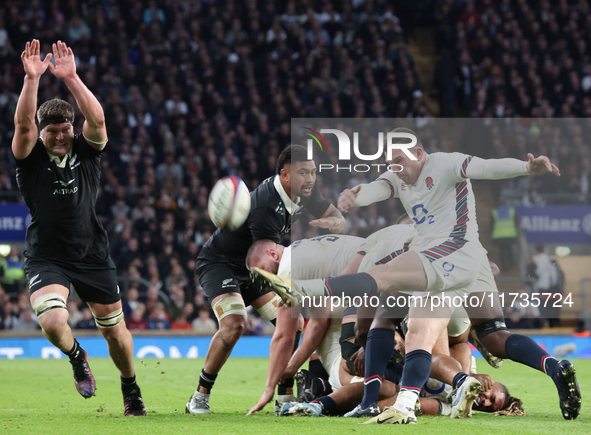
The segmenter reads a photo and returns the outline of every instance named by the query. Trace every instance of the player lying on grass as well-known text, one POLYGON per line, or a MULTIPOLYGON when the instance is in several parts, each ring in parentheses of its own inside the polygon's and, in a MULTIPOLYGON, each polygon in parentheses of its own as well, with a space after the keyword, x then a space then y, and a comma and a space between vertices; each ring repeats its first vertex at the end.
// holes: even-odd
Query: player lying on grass
MULTIPOLYGON (((252 247, 246 263, 250 265, 260 264, 265 270, 273 271, 279 269, 281 276, 295 278, 303 276, 308 278, 317 277, 323 272, 337 273, 343 266, 344 261, 349 258, 349 262, 342 272, 355 271, 361 265, 364 269, 389 261, 409 249, 418 239, 414 225, 393 225, 377 232, 359 245, 360 241, 345 247, 345 242, 351 236, 343 236, 339 239, 329 236, 294 243, 295 250, 280 248, 276 251, 274 245, 260 243, 252 247), (277 261, 281 262, 277 268, 277 261)), ((438 361, 436 377, 443 382, 455 385, 454 379, 468 379, 469 356, 465 369, 449 355, 446 342, 444 353, 435 352, 438 361)), ((284 354, 270 354, 270 368, 265 393, 260 401, 248 414, 259 411, 271 399, 273 389, 286 367, 289 356, 284 354)), ((469 415, 472 401, 480 391, 480 386, 478 390, 471 393, 466 389, 462 390, 454 411, 455 415, 469 415)), ((383 378, 381 371, 372 372, 377 366, 385 370, 386 360, 380 360, 375 364, 371 363, 367 366, 370 372, 366 373, 366 378, 372 377, 374 381, 383 378)), ((374 406, 367 412, 358 413, 355 417, 374 416, 378 408, 374 406)), ((455 318, 453 324, 460 323, 463 328, 457 335, 464 331, 469 321, 455 318)), ((374 382, 369 389, 377 393, 380 385, 374 382)), ((278 322, 278 330, 289 331, 289 328, 279 327, 281 322, 278 322)), ((293 333, 286 332, 285 338, 293 337, 293 333)), ((383 311, 384 317, 391 318, 387 311, 383 311)), ((279 398, 281 402, 287 402, 286 398, 279 398)), ((477 379, 469 378, 476 383, 477 379)), ((312 324, 318 322, 311 319, 312 324)), ((373 394, 367 397, 374 398, 373 394)))
MULTIPOLYGON (((296 377, 298 381, 298 398, 301 402, 305 400, 311 403, 287 403, 282 406, 280 415, 287 416, 306 415, 310 416, 331 415, 341 415, 351 410, 364 394, 363 389, 360 383, 351 383, 329 394, 324 387, 327 381, 315 377, 309 371, 301 370, 296 377)), ((521 400, 511 396, 505 386, 498 382, 494 382, 489 375, 477 375, 481 383, 486 386, 487 390, 480 393, 474 402, 473 410, 484 412, 494 412, 500 415, 525 415, 521 400)), ((421 414, 430 415, 451 415, 452 409, 453 390, 451 386, 430 378, 423 387, 420 396, 420 408, 421 414)), ((380 396, 376 407, 382 410, 393 405, 396 399, 399 388, 395 383, 399 381, 401 374, 400 366, 390 360, 380 391, 380 396), (395 393, 384 398, 394 389, 395 393)), ((365 423, 374 423, 378 419, 374 418, 365 423)), ((398 346, 399 350, 404 354, 404 346, 398 346)), ((343 370, 347 370, 346 364, 343 370)))
MULTIPOLYGON (((305 370, 301 370, 296 377, 298 384, 298 400, 313 403, 284 403, 280 408, 280 415, 306 415, 337 414, 349 411, 363 398, 364 390, 360 384, 364 379, 356 376, 355 368, 350 364, 351 356, 362 350, 354 335, 355 310, 350 308, 345 311, 340 334, 335 327, 338 323, 338 318, 326 319, 313 311, 324 308, 310 307, 312 317, 306 327, 301 345, 290 360, 283 377, 291 377, 311 355, 315 348, 321 362, 331 364, 325 367, 329 375, 328 380, 317 377, 305 370)), ((489 375, 477 375, 475 361, 468 370, 464 370, 479 380, 484 389, 474 398, 475 406, 469 403, 465 409, 465 416, 469 416, 472 409, 492 412, 503 411, 513 414, 523 414, 520 401, 509 396, 507 390, 502 384, 494 383, 489 375)), ((435 379, 430 378, 422 389, 420 406, 423 414, 452 416, 460 411, 454 401, 452 407, 453 387, 435 379)), ((394 405, 402 372, 402 365, 389 360, 382 379, 375 375, 365 379, 365 385, 373 383, 377 386, 374 416, 378 416, 380 409, 394 405)), ((442 377, 453 380, 455 374, 453 365, 451 375, 446 367, 450 363, 440 356, 449 355, 449 347, 446 334, 442 334, 434 347, 434 357, 431 376, 442 377)), ((470 326, 466 319, 453 319, 449 327, 460 331, 465 325, 470 326)), ((397 350, 404 355, 404 347, 403 338, 397 335, 397 350)), ((374 417, 367 424, 375 423, 378 417, 374 417)), ((468 347, 469 354, 468 358, 472 362, 471 352, 468 347)))
MULTIPOLYGON (((537 158, 528 153, 528 161, 507 158, 487 160, 458 153, 435 153, 428 156, 416 134, 408 129, 397 128, 393 131, 407 133, 417 143, 391 151, 387 163, 401 166, 402 170, 395 174, 388 172, 372 183, 345 190, 339 199, 339 209, 346 213, 352 206, 363 206, 397 196, 416 224, 420 239, 419 244, 386 264, 377 266, 365 273, 327 279, 291 282, 265 273, 252 272, 277 292, 288 305, 299 303, 304 296, 323 297, 335 294, 354 297, 394 291, 442 293, 446 297, 474 295, 484 303, 464 307, 472 320, 480 319, 474 327, 480 340, 493 355, 521 363, 546 374, 553 380, 558 392, 561 411, 564 419, 575 419, 580 412, 581 396, 573 364, 567 360, 558 361, 529 337, 510 333, 505 326, 501 303, 484 248, 480 244, 476 219, 475 199, 469 179, 501 179, 528 175, 561 174, 545 155, 537 158)), ((406 338, 407 354, 400 395, 395 406, 388 410, 382 422, 404 424, 416 424, 414 409, 420 389, 429 377, 434 342, 445 328, 453 310, 445 304, 434 319, 421 309, 410 308, 409 332, 406 338)), ((465 378, 457 380, 460 388, 475 393, 479 385, 465 378)), ((383 329, 380 338, 385 343, 393 344, 393 333, 383 329)))
MULTIPOLYGON (((387 261, 404 251, 416 235, 413 225, 396 225, 373 235, 367 240, 349 236, 323 236, 296 242, 290 247, 284 248, 270 241, 259 241, 252 246, 247 257, 247 266, 256 265, 271 272, 275 271, 286 278, 307 278, 318 277, 325 273, 333 276, 343 270, 354 270, 364 257, 358 253, 366 254, 369 250, 368 259, 381 255, 387 261), (383 249, 383 244, 377 243, 378 240, 386 240, 393 251, 385 256, 374 251, 383 249)), ((269 371, 265 391, 259 403, 250 410, 249 414, 256 412, 272 399, 275 386, 283 374, 288 362, 290 355, 274 352, 274 342, 292 339, 296 317, 287 310, 280 310, 276 332, 272 340, 269 371)), ((458 372, 462 372, 462 367, 449 356, 446 364, 441 361, 441 367, 448 367, 447 376, 440 379, 451 383, 458 372)), ((309 326, 320 329, 328 327, 327 314, 323 320, 321 315, 310 320, 309 326)), ((309 333, 308 337, 316 337, 319 344, 322 335, 309 333)), ((334 379, 338 379, 338 364, 332 372, 334 379)), ((464 398, 459 402, 465 408, 469 408, 464 398)), ((316 347, 311 346, 305 360, 316 347)), ((298 350, 294 358, 303 355, 298 350)), ((290 401, 285 398, 279 397, 279 401, 290 401)), ((330 363, 329 371, 334 368, 330 363)), ((438 356, 444 359, 445 355, 438 356)))

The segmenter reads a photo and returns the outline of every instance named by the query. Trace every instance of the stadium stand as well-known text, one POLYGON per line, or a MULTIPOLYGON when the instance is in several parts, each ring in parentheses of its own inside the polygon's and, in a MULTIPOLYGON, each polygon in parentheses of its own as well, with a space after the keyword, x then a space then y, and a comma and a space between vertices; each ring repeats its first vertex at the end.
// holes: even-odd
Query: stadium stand
MULTIPOLYGON (((112 251, 126 294, 139 294, 139 300, 129 300, 128 319, 135 310, 144 310, 148 327, 169 328, 188 302, 195 306, 187 321, 197 320, 202 307, 207 306, 194 274, 195 255, 214 229, 206 212, 209 189, 221 177, 232 174, 242 177, 251 189, 274 172, 276 157, 290 141, 290 117, 413 117, 426 112, 420 86, 399 20, 387 2, 324 2, 314 9, 302 7, 299 2, 249 1, 79 1, 25 1, 7 0, 0 5, 0 201, 19 201, 9 146, 13 132, 13 116, 24 73, 19 54, 26 41, 36 37, 42 41, 41 52, 49 52, 51 42, 60 39, 72 46, 77 58, 78 73, 105 107, 110 141, 103 158, 102 183, 96 209, 109 234, 112 251)), ((58 96, 71 99, 62 84, 47 73, 41 78, 39 101, 58 96)), ((2 325, 9 330, 13 315, 22 315, 4 295, 2 325)), ((74 127, 79 131, 82 119, 79 113, 74 127)), ((251 334, 258 334, 258 326, 253 324, 251 334)))
MULTIPOLYGON (((50 43, 60 39, 73 46, 79 74, 105 107, 110 141, 103 158, 103 171, 97 211, 107 231, 127 301, 126 318, 139 328, 166 328, 203 318, 208 305, 194 273, 195 256, 214 228, 207 215, 208 191, 221 176, 236 175, 244 179, 251 190, 274 172, 277 155, 291 141, 290 118, 299 117, 429 118, 426 92, 406 44, 418 22, 432 33, 436 56, 432 86, 439 100, 440 116, 482 118, 518 117, 522 118, 591 117, 590 15, 588 1, 436 0, 403 3, 395 10, 390 2, 351 0, 314 2, 312 8, 299 1, 246 0, 170 1, 140 0, 4 0, 0 8, 0 202, 20 202, 9 145, 13 134, 13 117, 24 73, 19 55, 27 40, 40 38, 42 55, 50 51, 50 43)), ((525 157, 524 150, 549 155, 563 170, 562 178, 542 177, 533 184, 528 178, 494 183, 493 200, 502 197, 508 205, 590 203, 591 122, 565 131, 553 126, 553 134, 539 134, 547 125, 523 122, 518 129, 483 123, 480 127, 481 143, 467 143, 461 151, 485 157, 525 157)), ((392 201, 348 214, 349 234, 365 235, 396 221, 400 212, 392 201)), ((0 328, 11 329, 15 321, 26 314, 16 298, 0 294, 0 328)), ((47 73, 40 83, 39 101, 59 96, 71 99, 63 84, 47 73)), ((318 184, 328 198, 345 186, 335 183, 330 192, 319 177, 318 184)), ((429 153, 443 148, 434 138, 426 142, 429 153)), ((82 313, 71 303, 71 315, 81 321, 82 313)), ((78 112, 75 129, 80 131, 82 118, 78 112)))

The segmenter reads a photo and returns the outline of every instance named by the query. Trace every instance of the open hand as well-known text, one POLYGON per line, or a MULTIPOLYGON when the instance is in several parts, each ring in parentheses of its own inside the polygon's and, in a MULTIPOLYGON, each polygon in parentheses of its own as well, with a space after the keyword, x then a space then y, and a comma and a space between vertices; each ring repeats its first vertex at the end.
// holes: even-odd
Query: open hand
POLYGON ((49 65, 50 71, 57 77, 63 80, 75 77, 76 75, 76 68, 75 57, 71 48, 67 46, 64 42, 58 40, 57 44, 53 43, 53 52, 55 60, 55 66, 52 64, 49 65))
POLYGON ((351 359, 354 363, 355 371, 354 375, 361 377, 365 377, 365 351, 363 347, 360 347, 351 357, 351 359))
POLYGON ((257 412, 263 409, 265 405, 269 403, 273 398, 274 394, 274 389, 270 390, 265 390, 258 403, 253 407, 252 407, 246 415, 252 415, 257 412))
POLYGON ((360 184, 352 189, 345 189, 339 196, 337 206, 340 211, 344 213, 348 212, 350 208, 354 207, 356 198, 361 188, 360 184))
POLYGON ((26 75, 31 79, 38 79, 46 70, 51 64, 52 53, 48 53, 42 62, 40 58, 40 45, 39 40, 35 39, 32 41, 26 43, 25 50, 22 52, 21 57, 26 75))
POLYGON ((340 225, 341 221, 338 218, 334 217, 329 217, 325 218, 321 218, 313 220, 309 222, 310 225, 322 228, 331 230, 338 229, 340 225))
POLYGON ((552 173, 557 176, 560 176, 560 171, 558 167, 554 164, 550 162, 549 158, 543 155, 536 158, 534 158, 533 154, 529 153, 528 158, 527 169, 529 173, 536 175, 543 175, 547 173, 552 173))
POLYGON ((493 386, 494 382, 490 376, 485 374, 471 374, 470 376, 474 377, 475 378, 481 383, 483 392, 487 392, 493 386))

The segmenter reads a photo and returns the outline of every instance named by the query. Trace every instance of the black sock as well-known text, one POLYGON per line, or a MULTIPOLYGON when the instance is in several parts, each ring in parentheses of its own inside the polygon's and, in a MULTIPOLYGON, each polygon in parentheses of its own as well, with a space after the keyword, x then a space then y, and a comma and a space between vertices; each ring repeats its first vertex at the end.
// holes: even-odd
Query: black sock
POLYGON ((208 374, 202 369, 199 380, 199 384, 197 390, 199 391, 201 386, 202 387, 206 389, 207 389, 207 394, 210 393, 210 392, 214 385, 217 375, 208 374))
POLYGON ((86 354, 79 344, 75 338, 74 340, 74 345, 70 351, 68 352, 64 352, 69 358, 72 361, 84 361, 86 358, 86 354))
POLYGON ((133 377, 127 378, 121 377, 121 386, 123 393, 128 392, 130 393, 137 388, 139 391, 139 388, 136 383, 136 376, 134 375, 133 377))
POLYGON ((333 391, 331 385, 326 381, 321 378, 316 377, 314 381, 316 385, 316 388, 321 392, 320 396, 325 396, 331 394, 333 391))
POLYGON ((539 346, 534 340, 529 337, 517 334, 513 334, 507 338, 505 346, 505 352, 510 359, 538 370, 552 377, 554 373, 558 361, 546 351, 539 346))
POLYGON ((454 389, 459 387, 460 386, 461 386, 464 381, 468 376, 466 373, 460 372, 454 376, 453 383, 453 387, 454 389))
POLYGON ((295 338, 293 352, 296 353, 294 352, 298 349, 301 336, 301 332, 299 329, 296 333, 295 338))
POLYGON ((372 296, 377 293, 377 284, 373 277, 366 273, 360 273, 356 274, 348 275, 325 279, 325 296, 341 296, 341 294, 352 297, 359 296, 363 297, 365 295, 372 296))
POLYGON ((327 380, 328 380, 329 376, 319 359, 315 359, 317 360, 310 360, 309 363, 309 371, 315 376, 322 379, 327 380))
POLYGON ((427 351, 419 349, 406 354, 404 368, 400 385, 401 391, 406 390, 410 390, 416 393, 418 396, 423 386, 429 378, 431 366, 432 355, 427 351))
POLYGON ((284 380, 283 383, 279 384, 277 394, 280 395, 288 395, 287 391, 288 387, 293 389, 294 383, 294 378, 292 377, 284 380))
POLYGON ((311 402, 312 403, 319 403, 322 407, 322 413, 324 414, 328 414, 329 412, 337 407, 336 403, 331 397, 327 396, 323 396, 311 402))
POLYGON ((383 328, 376 328, 370 330, 367 337, 365 363, 365 370, 364 395, 361 403, 362 409, 378 403, 379 391, 381 387, 387 365, 394 347, 394 330, 383 328))
POLYGON ((388 380, 392 382, 399 386, 402 375, 403 370, 403 366, 398 363, 393 361, 389 361, 387 365, 386 369, 384 373, 384 379, 388 380))
POLYGON ((124 385, 132 385, 136 383, 136 376, 134 375, 133 377, 127 378, 121 377, 121 384, 124 385))

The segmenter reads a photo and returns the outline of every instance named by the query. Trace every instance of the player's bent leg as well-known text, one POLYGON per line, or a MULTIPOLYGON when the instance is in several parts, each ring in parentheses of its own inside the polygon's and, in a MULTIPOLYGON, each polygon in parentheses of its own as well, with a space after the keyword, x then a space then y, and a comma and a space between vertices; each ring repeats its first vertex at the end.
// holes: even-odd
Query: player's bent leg
POLYGON ((518 334, 513 334, 507 330, 500 308, 500 301, 497 293, 495 304, 485 304, 480 308, 465 307, 473 322, 473 327, 478 337, 485 347, 495 356, 515 361, 540 371, 551 377, 555 384, 559 397, 559 403, 563 417, 568 420, 577 418, 580 412, 581 404, 581 394, 576 375, 576 370, 570 361, 566 360, 558 361, 545 350, 529 337, 518 334))
POLYGON ((133 339, 130 332, 126 327, 122 310, 122 303, 119 301, 112 304, 102 304, 89 302, 88 304, 95 318, 96 323, 103 336, 107 342, 110 356, 120 373, 121 383, 121 388, 124 401, 124 416, 145 416, 146 412, 140 389, 136 382, 133 358, 133 339))
POLYGON ((247 314, 244 302, 240 293, 228 293, 216 297, 212 302, 213 311, 218 319, 219 325, 219 329, 213 338, 207 354, 204 369, 208 374, 217 375, 229 357, 232 351, 234 346, 247 328, 247 314))
POLYGON ((212 306, 219 323, 219 329, 212 339, 206 357, 204 367, 201 372, 197 389, 186 404, 186 413, 197 414, 211 414, 209 406, 210 393, 219 372, 229 357, 235 344, 243 334, 247 326, 247 314, 245 304, 240 293, 233 292, 220 295, 212 299, 212 306))
MULTIPOLYGON (((445 306, 439 311, 439 317, 431 318, 433 312, 423 312, 428 309, 412 306, 409 313, 408 330, 406 337, 406 352, 405 366, 400 384, 400 392, 394 406, 386 410, 366 423, 370 424, 374 423, 383 424, 416 424, 416 418, 414 412, 421 388, 428 379, 431 368, 431 352, 437 340, 446 327, 452 312, 445 306)), ((420 261, 417 254, 416 259, 420 261)))
POLYGON ((472 357, 472 353, 468 344, 468 338, 471 328, 471 324, 466 312, 462 309, 461 317, 459 317, 458 309, 454 313, 447 328, 449 351, 450 356, 459 362, 462 368, 462 371, 466 373, 471 373, 472 357))
POLYGON ((52 284, 35 291, 30 298, 31 305, 38 318, 39 323, 46 338, 63 352, 66 353, 71 349, 74 344, 74 339, 72 335, 71 329, 68 324, 68 313, 66 303, 70 291, 64 286, 57 284, 52 284))
MULTIPOLYGON (((382 388, 385 376, 386 368, 391 357, 395 342, 395 325, 392 319, 385 318, 380 316, 373 321, 371 328, 367 336, 365 364, 365 369, 364 392, 362 401, 354 410, 346 414, 345 417, 352 417, 356 418, 366 416, 374 416, 378 409, 377 404, 379 397, 379 392, 382 388)), ((385 308, 379 307, 378 313, 385 308)))
POLYGON ((303 280, 288 280, 255 267, 250 270, 252 279, 264 288, 270 289, 277 293, 288 306, 302 304, 306 297, 312 298, 336 296, 362 297, 366 295, 371 297, 379 292, 402 290, 411 292, 418 291, 426 291, 428 282, 422 259, 416 251, 407 251, 387 264, 377 266, 366 272, 355 274, 323 279, 303 280))
POLYGON ((38 318, 39 323, 46 338, 68 356, 72 365, 76 388, 79 394, 86 398, 92 397, 96 390, 96 383, 89 366, 87 354, 73 337, 71 329, 67 322, 69 317, 66 305, 67 298, 69 294, 68 288, 59 284, 51 284, 36 291, 32 294, 30 300, 33 309, 38 318))
POLYGON ((394 291, 417 292, 426 291, 428 284, 427 275, 424 268, 423 262, 416 251, 410 250, 395 258, 391 261, 384 265, 377 266, 369 270, 368 273, 376 282, 378 292, 394 291))

